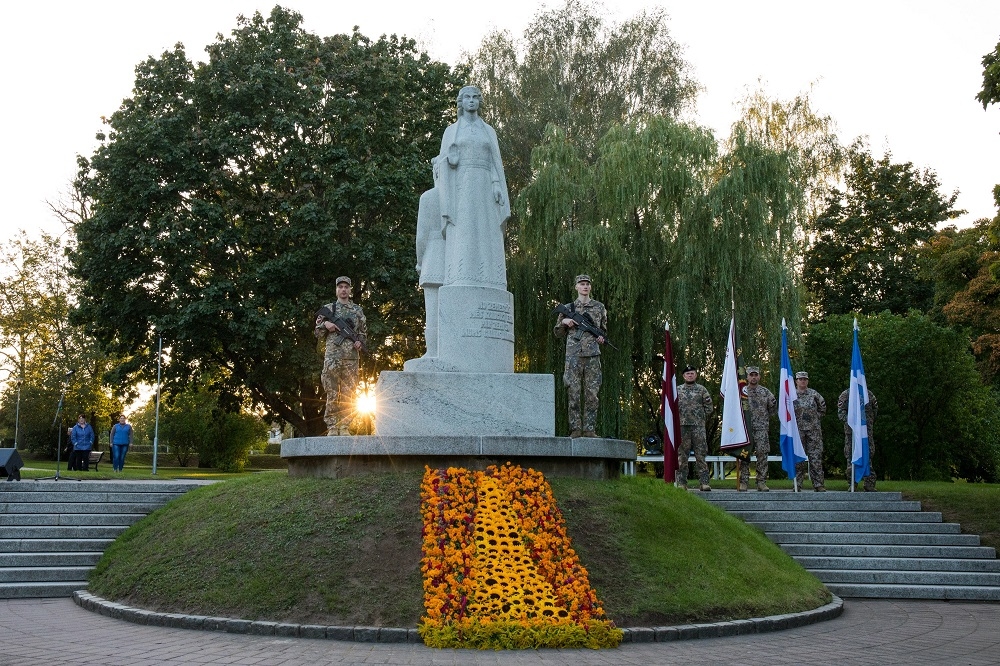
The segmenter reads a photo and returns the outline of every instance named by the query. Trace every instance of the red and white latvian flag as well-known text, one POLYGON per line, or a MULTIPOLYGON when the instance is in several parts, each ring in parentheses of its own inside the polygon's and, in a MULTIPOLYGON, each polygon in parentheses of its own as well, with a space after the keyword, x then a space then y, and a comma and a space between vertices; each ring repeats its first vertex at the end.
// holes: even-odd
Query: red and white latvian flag
POLYGON ((720 447, 723 450, 742 447, 749 445, 749 438, 743 411, 738 374, 736 348, 735 318, 732 317, 720 391, 723 401, 723 412, 720 447))
POLYGON ((664 420, 664 436, 663 440, 664 462, 664 480, 669 483, 674 483, 677 466, 677 448, 680 443, 680 420, 677 401, 677 392, 676 369, 672 348, 672 342, 668 323, 665 321, 665 338, 664 363, 661 384, 661 407, 664 420))

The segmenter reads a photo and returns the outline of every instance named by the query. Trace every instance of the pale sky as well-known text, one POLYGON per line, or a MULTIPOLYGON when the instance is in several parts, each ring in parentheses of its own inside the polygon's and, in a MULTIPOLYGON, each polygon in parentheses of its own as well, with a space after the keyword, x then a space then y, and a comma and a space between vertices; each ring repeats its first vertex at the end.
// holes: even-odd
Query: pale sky
MULTIPOLYGON (((935 170, 946 193, 960 189, 958 206, 969 211, 960 223, 996 215, 991 188, 1000 181, 1000 107, 985 111, 974 98, 982 83, 981 58, 1000 42, 1000 0, 905 1, 847 0, 836 3, 766 0, 736 2, 675 0, 620 0, 608 4, 610 18, 622 20, 645 8, 664 6, 671 18, 670 27, 704 89, 692 118, 724 138, 737 115, 733 104, 761 79, 770 95, 789 99, 813 84, 813 108, 834 118, 843 144, 866 134, 876 154, 889 149, 895 159, 935 170)), ((136 64, 182 41, 191 60, 204 60, 203 48, 220 32, 229 35, 239 14, 268 13, 275 3, 244 0, 174 0, 167 2, 88 0, 73 3, 40 0, 6 6, 0 42, 3 100, 0 111, 6 149, 0 173, 0 243, 20 229, 62 231, 45 202, 62 198, 75 172, 75 155, 93 152, 101 115, 110 115, 130 93, 136 64)), ((454 65, 462 51, 474 51, 485 34, 498 27, 519 34, 542 4, 522 0, 458 2, 435 0, 364 2, 336 0, 286 0, 282 4, 303 14, 305 28, 322 36, 350 31, 355 24, 369 37, 396 32, 415 38, 434 57, 454 65)))

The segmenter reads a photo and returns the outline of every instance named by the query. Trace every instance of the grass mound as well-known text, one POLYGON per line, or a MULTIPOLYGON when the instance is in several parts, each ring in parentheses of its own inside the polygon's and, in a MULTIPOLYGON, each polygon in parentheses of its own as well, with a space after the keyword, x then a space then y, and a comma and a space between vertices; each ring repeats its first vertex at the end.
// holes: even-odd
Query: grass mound
MULTIPOLYGON (((90 591, 102 597, 153 610, 319 624, 415 627, 422 615, 420 473, 385 474, 341 479, 292 479, 277 473, 233 480, 192 491, 128 529, 107 551, 90 578, 90 591)), ((574 545, 609 616, 620 626, 655 625, 751 617, 812 609, 830 600, 824 586, 757 531, 697 498, 651 478, 628 478, 607 482, 550 478, 574 545)))

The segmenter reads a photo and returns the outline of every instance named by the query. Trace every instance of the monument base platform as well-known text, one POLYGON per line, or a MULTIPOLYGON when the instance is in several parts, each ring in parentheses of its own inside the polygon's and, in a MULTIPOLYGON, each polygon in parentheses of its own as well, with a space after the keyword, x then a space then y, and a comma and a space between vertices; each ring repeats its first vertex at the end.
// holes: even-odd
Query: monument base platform
POLYGON ((486 436, 551 437, 555 435, 555 378, 548 374, 436 372, 405 372, 385 371, 380 374, 375 390, 376 398, 375 434, 379 436, 486 436))
POLYGON ((470 469, 484 469, 490 465, 502 465, 508 462, 537 470, 547 475, 594 479, 618 478, 622 462, 635 461, 636 445, 632 441, 601 438, 460 436, 443 437, 419 436, 344 436, 340 437, 314 437, 285 439, 281 446, 281 456, 288 462, 289 476, 340 478, 362 474, 423 470, 426 465, 435 468, 455 466, 470 469))

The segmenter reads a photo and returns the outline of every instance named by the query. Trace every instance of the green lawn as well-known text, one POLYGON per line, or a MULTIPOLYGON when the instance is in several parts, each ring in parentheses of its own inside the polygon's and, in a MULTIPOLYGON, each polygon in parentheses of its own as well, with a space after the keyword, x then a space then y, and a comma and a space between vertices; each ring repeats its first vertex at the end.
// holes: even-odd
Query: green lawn
MULTIPOLYGON (((290 479, 283 473, 270 473, 214 484, 191 492, 132 527, 109 548, 91 576, 90 590, 100 596, 151 609, 293 622, 350 625, 416 626, 423 610, 420 562, 419 474, 389 474, 339 479, 290 479)), ((757 531, 697 498, 651 478, 636 478, 607 482, 560 479, 552 481, 557 500, 564 511, 572 540, 609 615, 621 626, 669 624, 715 619, 731 619, 804 610, 820 606, 831 598, 823 586, 757 531)))
MULTIPOLYGON (((59 468, 60 478, 88 480, 113 480, 117 479, 140 480, 203 479, 226 479, 247 476, 260 470, 250 470, 239 473, 223 473, 211 468, 181 467, 157 465, 157 474, 153 476, 151 465, 126 464, 123 471, 119 473, 113 471, 108 453, 99 465, 99 471, 95 471, 93 465, 88 472, 67 471, 66 461, 61 461, 59 468)), ((54 476, 57 465, 55 461, 25 460, 21 475, 23 479, 35 479, 54 476)), ((286 471, 280 470, 283 476, 286 471)), ((168 464, 173 459, 167 459, 168 464)))

